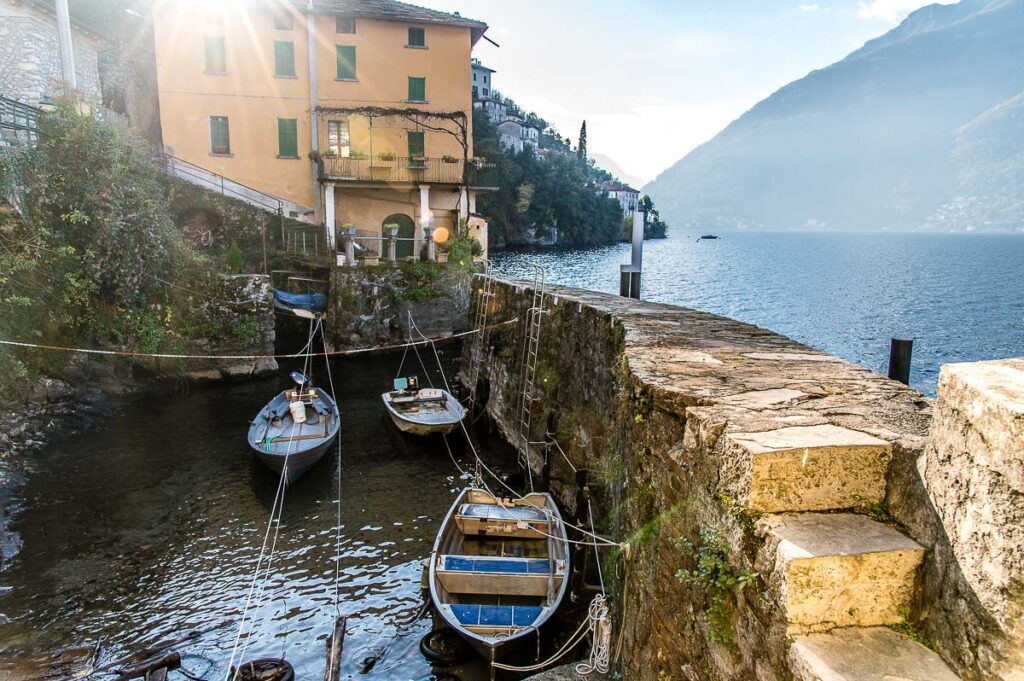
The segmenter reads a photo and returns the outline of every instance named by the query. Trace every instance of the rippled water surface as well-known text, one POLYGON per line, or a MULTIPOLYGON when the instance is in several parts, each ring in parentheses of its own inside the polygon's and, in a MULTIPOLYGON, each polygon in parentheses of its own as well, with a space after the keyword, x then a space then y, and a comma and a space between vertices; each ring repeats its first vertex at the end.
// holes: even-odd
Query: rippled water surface
MULTIPOLYGON (((676 231, 669 239, 645 242, 642 298, 701 309, 764 327, 882 373, 887 369, 890 337, 915 338, 911 381, 914 386, 933 396, 940 364, 1024 355, 1024 236, 1008 235, 723 232, 721 240, 697 242, 695 233, 676 231)), ((494 271, 511 276, 529 276, 528 260, 543 264, 553 282, 617 294, 620 263, 629 262, 628 243, 598 249, 539 252, 506 252, 493 255, 494 271)))
MULTIPOLYGON (((103 660, 189 632, 218 626, 191 645, 181 647, 186 668, 208 679, 222 679, 276 489, 276 477, 253 459, 244 441, 248 422, 278 387, 273 380, 191 392, 188 396, 146 398, 128 402, 96 432, 67 439, 30 458, 8 505, 9 530, 22 547, 0 573, 0 610, 9 620, 0 625, 0 679, 18 656, 100 643, 103 660)), ((358 674, 361 661, 419 612, 421 569, 441 521, 461 483, 441 440, 420 440, 400 435, 383 414, 379 394, 391 384, 400 356, 366 357, 333 364, 343 419, 341 443, 342 551, 340 565, 342 611, 351 616, 343 663, 343 679, 433 679, 418 649, 419 638, 431 627, 427 617, 396 638, 384 660, 368 675, 358 674)), ((276 554, 247 657, 283 655, 296 666, 301 680, 323 676, 325 645, 333 620, 337 453, 331 452, 288 491, 276 554)), ((515 465, 502 444, 480 435, 492 463, 515 465)), ((459 672, 464 681, 487 677, 479 665, 459 672)))

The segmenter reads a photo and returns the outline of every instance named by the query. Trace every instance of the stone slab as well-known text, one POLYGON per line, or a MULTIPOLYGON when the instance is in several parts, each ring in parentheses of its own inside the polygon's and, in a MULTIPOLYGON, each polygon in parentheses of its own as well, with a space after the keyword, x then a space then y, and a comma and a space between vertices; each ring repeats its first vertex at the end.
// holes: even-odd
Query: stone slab
POLYGON ((793 402, 807 397, 806 393, 800 391, 783 388, 751 391, 728 396, 719 400, 718 403, 752 409, 769 409, 776 406, 793 402))
POLYGON ((970 590, 1005 635, 1010 667, 1024 679, 1024 358, 942 366, 935 416, 919 469, 929 495, 935 507, 957 563, 970 590))
POLYGON ((806 513, 765 516, 758 523, 758 531, 766 540, 760 563, 761 571, 772 574, 769 582, 777 594, 785 613, 788 634, 796 634, 823 631, 838 627, 887 625, 903 621, 902 611, 913 597, 917 569, 923 561, 925 549, 896 530, 861 515, 806 513))
POLYGON ((796 681, 959 681, 959 677, 953 673, 938 655, 924 646, 884 627, 838 629, 827 633, 795 637, 790 649, 791 670, 796 681))
POLYGON ((772 513, 790 511, 838 510, 879 503, 885 495, 885 477, 891 454, 891 445, 885 441, 862 432, 830 424, 804 426, 793 426, 760 432, 728 434, 723 467, 750 471, 739 482, 748 488, 734 490, 734 497, 752 511, 772 513))

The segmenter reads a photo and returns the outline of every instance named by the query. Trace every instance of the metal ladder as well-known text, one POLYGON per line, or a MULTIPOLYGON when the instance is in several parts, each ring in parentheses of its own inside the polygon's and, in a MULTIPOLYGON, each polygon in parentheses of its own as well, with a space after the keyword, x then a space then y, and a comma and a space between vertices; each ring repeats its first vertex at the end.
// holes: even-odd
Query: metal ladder
POLYGON ((526 469, 531 493, 534 489, 529 456, 531 415, 538 360, 541 325, 545 293, 546 271, 538 265, 529 263, 534 269, 533 292, 532 304, 526 316, 520 379, 521 391, 520 396, 519 439, 519 463, 526 469))
POLYGON ((471 353, 471 361, 468 378, 470 385, 470 392, 468 402, 469 413, 472 414, 477 403, 479 377, 484 355, 488 347, 487 340, 489 336, 487 324, 490 301, 493 297, 493 278, 490 274, 490 263, 485 258, 484 262, 483 283, 477 294, 474 328, 477 332, 474 338, 471 353))

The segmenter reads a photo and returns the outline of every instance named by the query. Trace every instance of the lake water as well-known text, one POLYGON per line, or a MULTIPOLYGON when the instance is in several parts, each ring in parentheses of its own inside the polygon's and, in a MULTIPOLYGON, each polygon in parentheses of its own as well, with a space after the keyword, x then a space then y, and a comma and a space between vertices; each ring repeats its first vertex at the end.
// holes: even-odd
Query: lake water
MULTIPOLYGON (((192 391, 182 396, 156 395, 128 400, 94 432, 67 438, 27 458, 21 470, 6 470, 10 498, 3 504, 9 545, 22 548, 0 565, 0 678, 38 678, 39 666, 31 659, 70 648, 100 646, 100 662, 197 630, 208 630, 196 640, 180 647, 187 670, 211 681, 225 678, 231 648, 274 497, 277 478, 254 459, 244 440, 248 422, 283 384, 271 380, 192 391)), ((435 678, 417 643, 432 625, 428 616, 403 629, 421 610, 421 569, 456 491, 464 486, 441 440, 403 437, 386 417, 378 395, 390 386, 401 355, 367 355, 332 363, 342 414, 341 447, 341 611, 350 617, 341 678, 424 681, 435 678), (362 660, 398 633, 387 655, 368 675, 359 673, 362 660)), ((339 451, 332 451, 287 491, 277 550, 247 657, 284 656, 295 666, 300 680, 323 676, 326 638, 332 628, 339 451)), ((515 455, 501 442, 478 430, 476 440, 491 465, 514 471, 515 455)), ((482 660, 455 671, 463 681, 490 678, 482 660)), ((459 344, 441 344, 450 372, 459 344)), ((452 437, 457 459, 463 451, 459 436, 452 437)), ((81 665, 73 664, 54 678, 65 678, 81 665)))
MULTIPOLYGON (((889 341, 893 336, 915 339, 911 385, 934 396, 940 364, 1024 355, 1024 237, 1014 235, 866 233, 729 232, 716 241, 697 241, 698 233, 676 231, 668 239, 645 242, 642 299, 700 309, 755 324, 883 373, 887 370, 889 341)), ((618 294, 619 264, 630 261, 628 243, 593 249, 495 253, 491 261, 496 274, 531 278, 530 260, 546 268, 550 282, 618 294)))

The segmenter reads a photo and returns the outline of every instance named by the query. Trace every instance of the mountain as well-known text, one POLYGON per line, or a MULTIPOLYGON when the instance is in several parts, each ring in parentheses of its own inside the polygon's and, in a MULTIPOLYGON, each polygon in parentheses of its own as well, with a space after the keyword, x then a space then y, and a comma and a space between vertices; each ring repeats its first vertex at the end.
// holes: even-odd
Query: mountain
POLYGON ((614 159, 607 155, 596 153, 592 153, 588 155, 598 166, 608 171, 622 182, 635 188, 643 186, 646 183, 638 177, 625 172, 617 163, 614 159))
POLYGON ((1018 229, 1024 227, 1024 0, 965 0, 955 5, 930 5, 911 14, 901 25, 830 66, 783 87, 740 117, 713 139, 691 152, 645 187, 670 222, 681 225, 728 227, 871 229, 1018 229))

